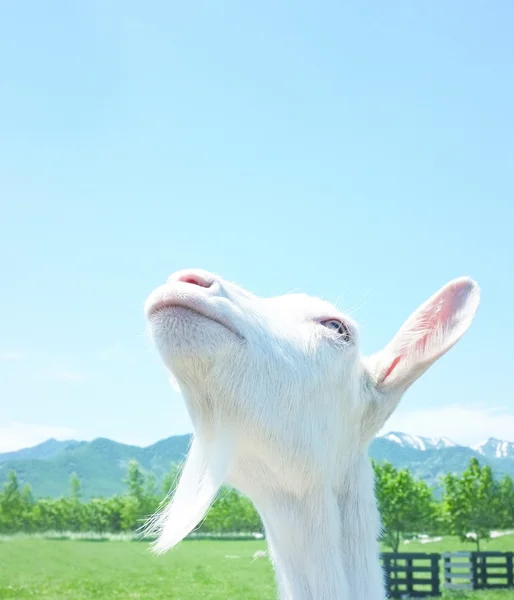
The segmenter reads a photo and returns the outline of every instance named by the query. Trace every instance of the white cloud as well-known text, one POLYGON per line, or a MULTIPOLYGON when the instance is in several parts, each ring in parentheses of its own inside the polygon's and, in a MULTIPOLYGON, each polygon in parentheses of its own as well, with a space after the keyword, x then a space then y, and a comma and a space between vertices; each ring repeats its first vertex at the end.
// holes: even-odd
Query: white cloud
POLYGON ((57 381, 67 383, 77 383, 85 380, 84 375, 75 371, 59 368, 52 369, 47 373, 51 378, 57 381))
POLYGON ((25 357, 19 352, 13 351, 7 351, 5 352, 1 352, 0 355, 0 361, 10 361, 21 360, 25 357))
POLYGON ((393 430, 415 435, 430 437, 447 437, 458 443, 468 446, 475 445, 491 437, 510 441, 514 441, 514 414, 508 411, 505 407, 477 405, 468 406, 456 404, 438 408, 423 409, 411 411, 398 410, 388 421, 380 434, 381 435, 393 430))
POLYGON ((4 425, 0 425, 0 452, 8 452, 36 445, 51 438, 61 440, 76 439, 77 432, 73 429, 56 426, 39 425, 11 422, 4 425))

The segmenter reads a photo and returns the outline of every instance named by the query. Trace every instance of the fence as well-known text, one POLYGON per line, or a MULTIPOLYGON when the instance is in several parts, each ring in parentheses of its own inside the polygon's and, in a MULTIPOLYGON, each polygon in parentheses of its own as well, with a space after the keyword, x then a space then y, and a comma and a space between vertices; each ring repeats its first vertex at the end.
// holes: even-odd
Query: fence
POLYGON ((444 566, 444 585, 445 589, 460 590, 503 589, 514 587, 513 552, 459 552, 443 554, 444 566))
POLYGON ((384 569, 387 594, 389 598, 415 598, 440 596, 440 554, 410 553, 382 553, 381 557, 384 569))
POLYGON ((514 588, 514 552, 456 552, 440 554, 408 553, 385 553, 381 554, 388 597, 394 599, 432 597, 441 596, 440 574, 441 558, 443 559, 443 570, 444 588, 450 590, 473 590, 514 588))

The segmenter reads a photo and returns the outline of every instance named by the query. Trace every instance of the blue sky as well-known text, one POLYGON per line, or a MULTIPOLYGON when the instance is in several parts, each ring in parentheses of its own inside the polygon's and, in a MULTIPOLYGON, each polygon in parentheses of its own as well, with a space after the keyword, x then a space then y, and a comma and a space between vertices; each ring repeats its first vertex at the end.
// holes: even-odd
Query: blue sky
POLYGON ((360 322, 363 351, 367 353, 383 347, 414 308, 452 277, 469 274, 482 286, 482 303, 474 323, 462 341, 408 392, 387 428, 425 435, 445 435, 470 445, 490 436, 514 439, 514 401, 510 379, 513 366, 514 165, 514 4, 477 2, 220 2, 92 2, 3 3, 0 9, 0 275, 0 451, 37 443, 49 437, 87 439, 102 436, 141 445, 191 429, 181 398, 170 388, 161 364, 146 337, 142 308, 146 296, 174 270, 196 266, 213 271, 262 295, 274 295, 296 289, 334 301, 360 322))

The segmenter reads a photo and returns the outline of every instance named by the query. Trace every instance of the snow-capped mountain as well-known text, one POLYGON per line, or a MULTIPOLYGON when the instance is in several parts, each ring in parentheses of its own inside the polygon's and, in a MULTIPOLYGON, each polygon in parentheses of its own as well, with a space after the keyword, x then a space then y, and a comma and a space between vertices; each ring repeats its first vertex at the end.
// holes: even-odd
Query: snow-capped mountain
MULTIPOLYGON (((0 454, 0 489, 7 479, 11 469, 15 470, 21 482, 31 484, 34 497, 58 497, 67 495, 69 487, 69 474, 74 471, 81 478, 84 499, 101 496, 108 496, 125 492, 124 478, 126 465, 131 458, 137 460, 143 469, 153 472, 158 481, 167 473, 172 462, 182 462, 190 445, 190 435, 182 435, 168 438, 144 448, 124 444, 103 438, 87 442, 50 440, 31 448, 0 454)), ((514 478, 514 443, 502 441, 492 438, 474 449, 460 445, 447 438, 429 438, 398 432, 391 432, 374 439, 370 446, 370 457, 377 461, 388 461, 398 468, 408 468, 414 476, 421 478, 436 489, 440 489, 441 477, 450 472, 460 475, 468 466, 471 458, 478 458, 481 465, 489 465, 498 478, 508 475, 514 478)))
MULTIPOLYGON (((379 437, 378 439, 384 439, 399 445, 403 448, 412 449, 423 451, 430 450, 439 450, 445 448, 468 448, 459 444, 446 437, 432 438, 428 438, 420 436, 415 436, 400 432, 390 432, 387 434, 379 437)), ((489 438, 488 440, 477 445, 469 448, 473 451, 487 458, 504 459, 514 459, 514 442, 489 438)))
POLYGON ((420 436, 414 436, 400 432, 391 432, 381 437, 398 444, 405 448, 411 448, 422 451, 429 450, 436 450, 444 448, 455 447, 460 445, 446 437, 434 438, 428 438, 420 436))
POLYGON ((510 442, 493 438, 489 438, 487 441, 477 445, 473 449, 480 454, 489 458, 507 458, 514 459, 514 442, 510 442))

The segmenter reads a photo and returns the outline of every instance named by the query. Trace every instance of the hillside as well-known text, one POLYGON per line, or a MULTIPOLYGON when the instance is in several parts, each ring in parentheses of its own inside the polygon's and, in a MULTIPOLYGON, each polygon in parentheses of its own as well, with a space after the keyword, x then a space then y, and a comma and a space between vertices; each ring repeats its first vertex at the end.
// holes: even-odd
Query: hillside
POLYGON ((30 449, 29 458, 25 458, 29 449, 8 453, 7 459, 5 454, 0 454, 0 483, 4 482, 10 469, 15 469, 21 482, 30 483, 35 497, 55 497, 68 494, 69 476, 74 472, 81 478, 82 492, 84 499, 96 496, 107 496, 125 492, 125 486, 123 481, 128 463, 131 459, 136 459, 145 471, 152 471, 160 482, 172 464, 182 460, 188 449, 190 435, 171 437, 144 448, 123 444, 104 438, 99 438, 89 442, 64 442, 59 452, 48 454, 47 449, 50 440, 30 449))
MULTIPOLYGON (((169 437, 145 448, 119 443, 102 437, 89 442, 49 440, 36 446, 9 453, 0 454, 0 485, 4 482, 10 469, 14 469, 22 483, 29 482, 36 497, 55 497, 68 494, 69 476, 75 471, 81 480, 84 500, 96 496, 107 496, 125 492, 125 486, 123 482, 128 462, 132 459, 137 460, 145 472, 153 472, 160 483, 172 464, 181 461, 187 452, 190 440, 190 435, 169 437)), ((509 474, 514 477, 514 453, 509 451, 514 444, 492 438, 475 449, 458 445, 447 439, 432 440, 395 431, 374 440, 369 453, 376 460, 387 460, 400 468, 408 467, 415 475, 435 486, 441 476, 448 472, 460 473, 466 468, 470 458, 475 456, 484 464, 489 464, 497 475, 509 474)))

